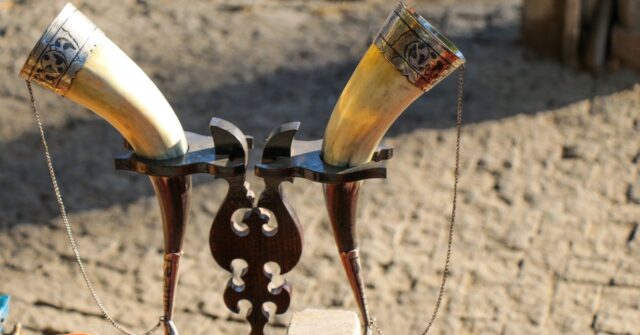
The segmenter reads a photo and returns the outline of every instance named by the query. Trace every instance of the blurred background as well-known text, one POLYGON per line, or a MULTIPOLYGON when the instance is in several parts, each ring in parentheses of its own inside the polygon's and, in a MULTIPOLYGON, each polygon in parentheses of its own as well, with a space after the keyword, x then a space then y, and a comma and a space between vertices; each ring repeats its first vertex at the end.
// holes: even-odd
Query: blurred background
MULTIPOLYGON (((640 87, 637 83, 640 11, 639 1, 414 0, 408 2, 453 41, 467 57, 460 201, 449 287, 433 334, 640 334, 640 87)), ((85 13, 151 77, 174 107, 186 130, 205 133, 212 115, 229 120, 257 139, 257 154, 263 138, 280 123, 301 120, 300 139, 320 139, 334 103, 374 34, 396 4, 395 0, 103 1, 70 1, 85 13)), ((57 334, 72 331, 114 334, 101 318, 77 270, 52 193, 25 85, 17 74, 32 47, 66 1, 0 0, 0 293, 12 294, 8 331, 19 321, 27 334, 57 334)), ((386 138, 397 149, 386 180, 366 182, 360 210, 363 261, 371 311, 387 334, 416 334, 426 325, 435 304, 444 262, 453 183, 456 79, 454 75, 415 103, 395 124, 386 138)), ((123 151, 120 135, 99 117, 41 88, 36 89, 59 178, 83 256, 105 305, 124 324, 139 330, 154 324, 161 313, 162 230, 157 204, 147 177, 113 170, 113 156, 123 151)), ((175 319, 183 334, 243 334, 248 330, 241 317, 227 312, 220 297, 228 277, 212 260, 208 245, 209 226, 226 191, 226 183, 200 175, 196 179, 175 319)), ((306 245, 300 265, 286 277, 294 284, 292 312, 310 308, 355 309, 329 229, 320 185, 297 179, 287 192, 305 228, 306 245)), ((272 333, 284 335, 291 313, 275 317, 272 333)), ((261 186, 256 177, 249 178, 257 192, 261 186)))

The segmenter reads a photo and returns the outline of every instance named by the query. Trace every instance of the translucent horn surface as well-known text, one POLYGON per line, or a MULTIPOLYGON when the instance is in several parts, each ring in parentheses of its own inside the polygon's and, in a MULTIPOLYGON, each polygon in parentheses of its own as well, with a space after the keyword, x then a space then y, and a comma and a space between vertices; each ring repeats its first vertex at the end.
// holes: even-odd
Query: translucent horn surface
POLYGON ((333 111, 324 135, 324 141, 322 151, 324 161, 335 166, 353 166, 368 162, 381 139, 395 120, 408 106, 425 92, 431 89, 465 62, 465 58, 455 46, 424 19, 401 2, 391 14, 358 65, 344 89, 333 111))
POLYGON ((113 125, 132 146, 138 155, 151 159, 164 159, 176 157, 186 153, 187 143, 183 129, 176 115, 164 96, 142 70, 93 23, 71 4, 67 4, 46 30, 31 52, 20 72, 21 77, 47 88, 93 111, 113 125))

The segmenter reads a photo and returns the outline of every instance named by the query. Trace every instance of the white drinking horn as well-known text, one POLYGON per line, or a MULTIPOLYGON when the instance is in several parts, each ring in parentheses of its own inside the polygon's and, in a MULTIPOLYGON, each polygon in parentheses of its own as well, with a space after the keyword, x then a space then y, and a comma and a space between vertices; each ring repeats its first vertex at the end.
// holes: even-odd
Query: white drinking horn
MULTIPOLYGON (((113 125, 131 146, 137 155, 146 159, 159 160, 178 157, 186 153, 188 145, 183 129, 176 115, 164 96, 144 72, 93 23, 71 4, 67 4, 60 13, 47 28, 29 55, 20 73, 23 78, 53 91, 91 110, 113 125)), ((185 229, 188 217, 191 182, 190 176, 168 177, 152 176, 151 181, 159 201, 163 219, 165 246, 163 295, 164 311, 163 318, 165 335, 178 334, 172 321, 178 276, 178 265, 182 252, 185 229)))
MULTIPOLYGON (((370 161, 374 152, 387 131, 400 114, 419 97, 432 88, 464 63, 466 59, 455 46, 422 17, 401 2, 391 14, 358 65, 344 89, 333 111, 324 135, 322 158, 328 164, 343 167, 360 165, 370 161)), ((370 320, 363 285, 356 232, 356 208, 360 182, 341 184, 326 184, 325 197, 331 223, 342 262, 356 299, 364 325, 369 326, 370 320)))
POLYGON ((23 78, 53 91, 91 110, 112 124, 131 145, 138 155, 150 159, 162 159, 176 157, 185 153, 187 149, 187 140, 178 118, 164 96, 144 72, 90 20, 71 4, 67 4, 48 27, 31 52, 20 72, 23 78))

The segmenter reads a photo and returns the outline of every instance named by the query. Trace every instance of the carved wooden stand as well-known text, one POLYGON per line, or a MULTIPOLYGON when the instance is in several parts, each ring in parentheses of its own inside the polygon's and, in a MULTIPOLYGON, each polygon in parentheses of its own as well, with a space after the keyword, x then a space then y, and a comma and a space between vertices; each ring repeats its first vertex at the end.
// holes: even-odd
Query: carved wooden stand
MULTIPOLYGON (((206 136, 188 133, 189 151, 185 156, 176 159, 158 162, 141 159, 132 153, 116 160, 116 168, 152 175, 184 176, 196 173, 205 173, 227 180, 229 187, 226 196, 213 222, 210 233, 210 247, 214 260, 225 270, 233 274, 224 292, 224 301, 228 309, 236 313, 240 312, 239 301, 246 300, 252 304, 246 317, 251 327, 250 335, 262 335, 271 313, 281 314, 287 311, 291 300, 291 284, 285 280, 273 281, 275 277, 288 273, 296 266, 302 254, 303 242, 302 226, 282 190, 282 182, 293 182, 294 178, 303 178, 323 184, 343 184, 367 179, 387 177, 384 162, 392 157, 393 149, 388 147, 379 148, 370 164, 349 168, 339 168, 324 163, 320 156, 321 140, 311 141, 293 140, 300 124, 296 122, 282 125, 273 131, 267 139, 263 151, 261 162, 255 166, 255 174, 264 179, 265 188, 256 202, 246 178, 249 151, 252 147, 253 139, 245 135, 234 125, 222 119, 213 118, 210 123, 213 142, 206 136), (243 213, 241 223, 233 220, 239 210, 243 213), (268 308, 270 304, 275 305, 275 310, 268 308)), ((169 276, 174 281, 165 284, 165 296, 174 294, 177 272, 169 276)), ((172 305, 164 308, 172 310, 172 305)))

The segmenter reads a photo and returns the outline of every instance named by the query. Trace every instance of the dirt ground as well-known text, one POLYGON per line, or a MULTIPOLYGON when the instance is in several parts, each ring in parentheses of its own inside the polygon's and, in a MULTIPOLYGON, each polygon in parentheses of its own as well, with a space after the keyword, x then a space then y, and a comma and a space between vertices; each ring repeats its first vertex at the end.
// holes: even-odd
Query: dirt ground
MULTIPOLYGON (((625 70, 597 77, 542 59, 524 49, 519 38, 519 0, 412 1, 411 2, 460 47, 468 59, 459 211, 449 287, 433 334, 640 334, 640 87, 637 76, 625 70)), ((335 101, 380 24, 395 5, 394 1, 265 0, 255 1, 72 1, 147 72, 169 99, 187 130, 205 133, 211 116, 223 117, 257 138, 259 153, 261 140, 280 123, 301 120, 301 139, 320 138, 335 101)), ((20 321, 29 334, 56 334, 69 331, 115 334, 100 317, 79 275, 53 198, 24 83, 16 76, 30 49, 65 1, 0 1, 0 292, 13 295, 9 327, 20 321)), ((452 193, 455 135, 455 78, 450 78, 413 105, 393 127, 386 138, 396 149, 387 180, 366 182, 360 212, 363 260, 371 310, 388 334, 417 334, 433 310, 443 266, 452 193)), ((161 261, 162 235, 157 204, 145 177, 113 170, 113 156, 122 151, 120 135, 101 119, 39 87, 35 93, 41 107, 61 184, 88 269, 106 306, 122 323, 137 330, 152 326, 161 312, 161 261)), ((229 275, 215 265, 208 249, 208 231, 227 186, 206 176, 195 177, 192 209, 175 319, 182 334, 244 334, 248 326, 224 308, 221 294, 229 275)), ((306 245, 300 265, 286 277, 294 284, 292 311, 313 308, 355 309, 329 229, 320 186, 299 179, 286 189, 305 228, 306 245)), ((275 318, 272 333, 284 334, 291 313, 275 318)))

